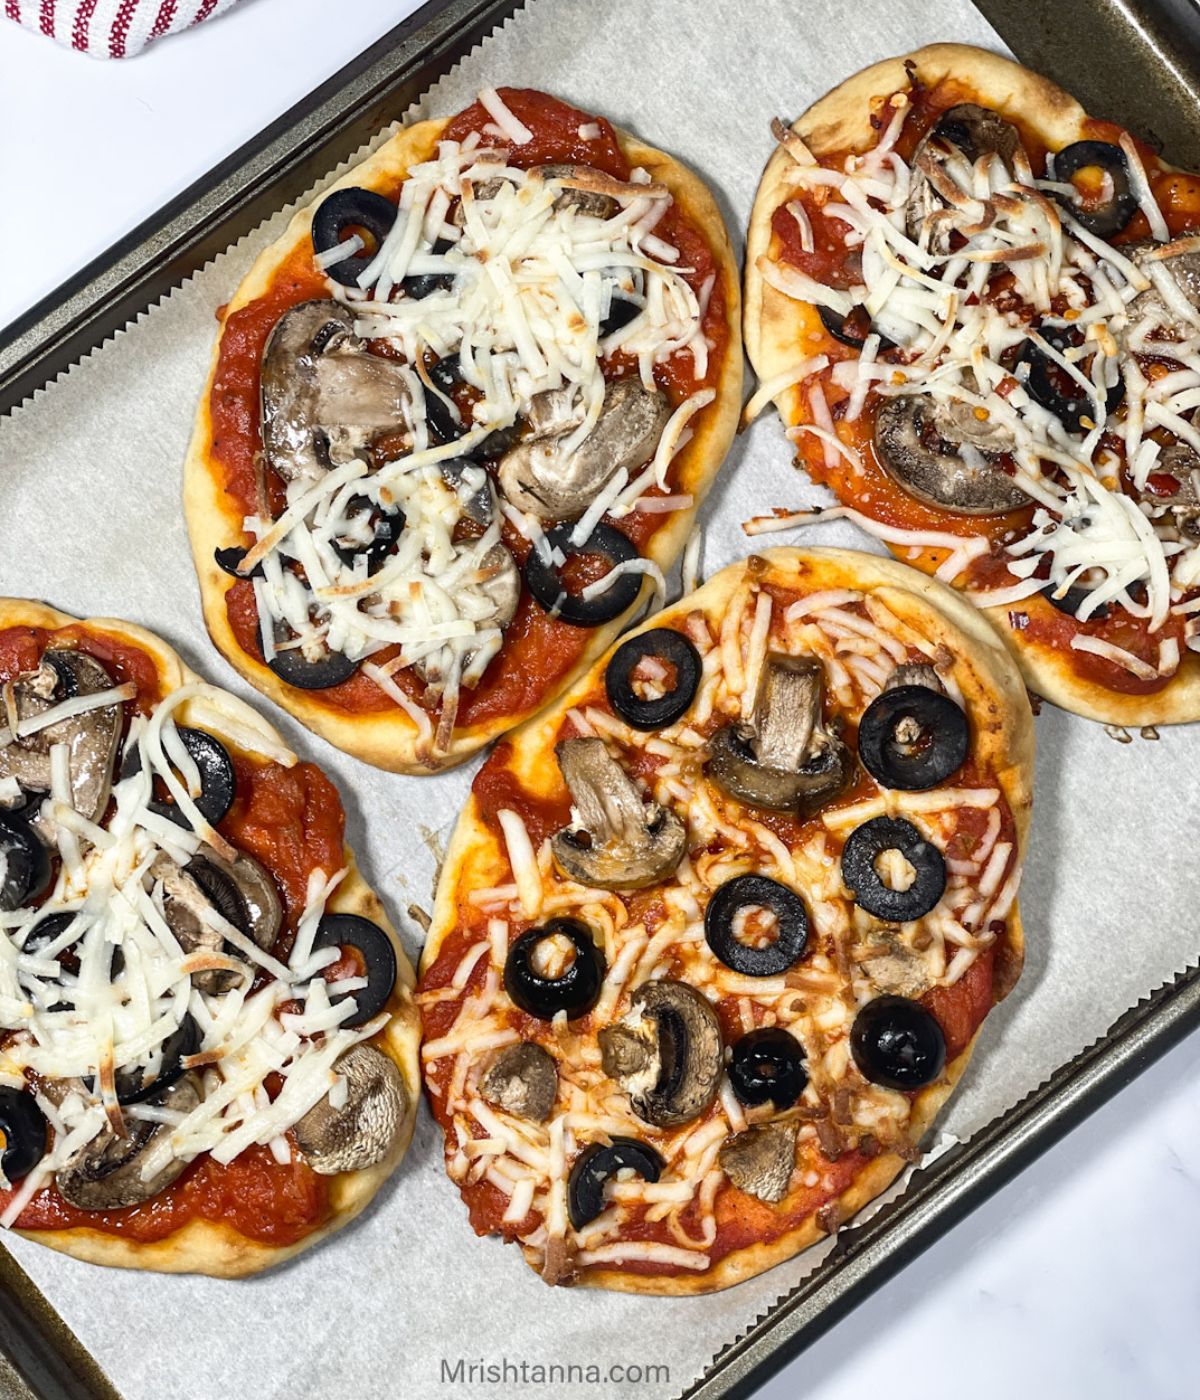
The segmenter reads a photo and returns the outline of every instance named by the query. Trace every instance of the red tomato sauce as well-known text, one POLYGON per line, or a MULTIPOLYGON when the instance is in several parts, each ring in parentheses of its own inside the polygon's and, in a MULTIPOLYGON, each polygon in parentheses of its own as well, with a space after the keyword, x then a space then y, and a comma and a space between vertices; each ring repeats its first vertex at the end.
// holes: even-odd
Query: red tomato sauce
MULTIPOLYGON (((817 1152, 816 1167, 823 1181, 792 1194, 783 1210, 728 1187, 716 1196, 717 1238, 707 1252, 712 1263, 749 1244, 778 1239, 848 1188, 874 1153, 859 1147, 830 1160, 817 1152)), ((570 799, 565 787, 552 795, 529 791, 512 769, 512 744, 499 743, 474 778, 472 792, 481 819, 504 846, 496 813, 507 808, 522 817, 534 848, 570 820, 570 799)), ((949 1061, 962 1052, 995 1002, 996 947, 1006 936, 1006 925, 1000 920, 992 926, 997 938, 952 986, 933 988, 922 1000, 943 1029, 949 1061)), ((469 946, 485 937, 488 913, 468 900, 463 890, 458 903, 459 921, 420 980, 421 993, 448 986, 469 946)), ((503 1221, 508 1199, 485 1179, 460 1185, 473 1228, 480 1234, 500 1233, 511 1239, 529 1233, 537 1220, 503 1221)), ((459 998, 422 1005, 424 1039, 433 1040, 449 1032, 464 999, 483 985, 486 959, 478 960, 459 998)), ((946 852, 957 859, 971 858, 988 825, 988 811, 961 807, 946 852)), ((820 814, 804 820, 791 813, 756 811, 755 820, 797 849, 822 825, 820 814)), ((435 1116, 447 1135, 454 1132, 446 1095, 454 1059, 447 1057, 428 1064, 424 1072, 438 1091, 428 1097, 435 1116)), ((620 895, 632 922, 644 921, 651 935, 664 918, 660 896, 653 889, 620 895)), ((677 1243, 667 1224, 636 1217, 622 1227, 621 1238, 677 1243)), ((739 998, 731 995, 715 1005, 728 1044, 744 1033, 739 998)), ((956 787, 999 786, 995 775, 971 756, 952 780, 956 787)), ((877 785, 860 766, 854 785, 822 810, 828 812, 863 800, 875 794, 877 785)), ((1013 843, 1005 879, 1017 857, 1015 819, 1003 796, 999 805, 1001 824, 995 841, 1013 843)), ((626 756, 623 766, 636 778, 649 783, 660 760, 639 750, 626 756)), ((545 1024, 513 1008, 512 1025, 523 1038, 537 1039, 545 1024)), ((777 616, 804 594, 772 584, 769 588, 777 616)), ((577 703, 612 713, 602 681, 577 703)), ((698 1237, 702 1226, 695 1201, 679 1217, 682 1227, 698 1237)), ((650 1275, 671 1272, 669 1265, 637 1260, 621 1267, 650 1275)), ((571 1023, 572 1034, 587 1039, 595 1029, 590 1015, 571 1023)), ((704 738, 729 721, 728 716, 714 714, 705 725, 694 726, 704 738)), ((827 850, 836 857, 843 843, 831 830, 826 832, 827 850)), ((843 719, 842 737, 854 744, 857 727, 843 719)), ((571 721, 563 719, 561 738, 574 732, 571 721)), ((668 975, 683 975, 682 965, 668 967, 668 975)), ((923 659, 913 650, 909 660, 923 659)))
MULTIPOLYGON (((85 1227, 146 1243, 164 1239, 196 1217, 230 1225, 247 1238, 271 1245, 294 1244, 325 1222, 330 1214, 328 1182, 298 1156, 281 1167, 265 1147, 254 1147, 224 1166, 203 1155, 174 1183, 147 1203, 119 1211, 89 1212, 69 1206, 52 1183, 33 1196, 16 1223, 22 1229, 62 1229, 85 1227)), ((336 788, 314 764, 300 763, 289 769, 279 764, 233 753, 237 782, 236 800, 217 828, 236 846, 254 856, 272 876, 284 905, 285 923, 273 952, 285 958, 304 906, 309 873, 319 868, 332 873, 344 864, 344 811, 336 788)), ((71 645, 108 665, 118 681, 132 680, 139 686, 134 708, 147 714, 162 697, 156 663, 146 651, 101 631, 74 625, 57 630, 17 627, 0 630, 0 682, 36 668, 47 646, 71 645)), ((0 1211, 14 1194, 0 1190, 0 1211)))
MULTIPOLYGON (((962 517, 927 506, 903 489, 880 464, 872 441, 879 396, 869 392, 862 412, 852 424, 842 418, 848 394, 829 379, 833 365, 857 354, 827 332, 814 309, 803 312, 806 340, 832 363, 819 377, 840 439, 857 452, 865 470, 859 475, 842 456, 827 467, 821 441, 805 434, 797 442, 797 457, 815 482, 829 485, 841 500, 883 525, 961 535, 984 535, 992 542, 991 552, 970 562, 965 575, 967 590, 997 589, 1018 582, 1006 565, 1005 546, 1029 531, 1035 505, 994 517, 962 517)), ((1185 620, 1172 614, 1158 631, 1149 633, 1147 622, 1115 607, 1106 618, 1080 622, 1036 598, 1015 604, 1009 617, 1020 615, 1019 628, 1027 642, 1041 644, 1068 660, 1079 677, 1119 694, 1148 695, 1167 687, 1173 676, 1142 679, 1111 660, 1071 647, 1072 638, 1086 634, 1112 643, 1157 667, 1159 642, 1173 637, 1183 650, 1185 620)), ((851 287, 860 277, 859 250, 844 247, 845 223, 825 217, 821 210, 835 192, 822 187, 790 194, 772 214, 772 254, 832 287, 851 287), (804 251, 799 224, 786 205, 795 200, 802 202, 812 224, 814 251, 804 251)), ((1135 143, 1172 237, 1200 226, 1200 176, 1166 169, 1155 153, 1135 137, 1135 143)), ((940 113, 957 103, 978 100, 965 85, 948 79, 931 89, 915 85, 910 95, 911 107, 895 149, 907 160, 940 113)), ((1047 152, 1044 142, 1018 117, 1004 113, 1018 129, 1033 169, 1044 170, 1047 152)), ((945 557, 944 550, 927 548, 912 554, 903 546, 895 546, 896 556, 931 574, 945 557)), ((1116 144, 1124 130, 1115 124, 1088 118, 1083 136, 1116 144)), ((1112 240, 1115 245, 1149 237, 1149 226, 1140 209, 1128 226, 1112 240)), ((841 169, 849 152, 834 152, 821 160, 827 168, 841 169)), ((881 134, 885 118, 872 116, 872 127, 881 134)))
MULTIPOLYGON (((294 304, 329 295, 326 280, 314 263, 310 245, 303 241, 285 260, 264 295, 225 317, 210 402, 212 455, 225 471, 225 487, 241 515, 258 512, 260 474, 273 512, 283 508, 282 482, 262 464, 260 432, 260 367, 263 350, 277 319, 294 304)), ((462 692, 456 723, 462 728, 530 710, 572 669, 586 648, 593 631, 550 619, 524 589, 514 618, 505 633, 504 646, 475 687, 462 692)), ((534 89, 500 89, 502 100, 533 133, 531 142, 517 147, 482 130, 493 120, 478 102, 454 118, 446 128, 445 139, 460 141, 476 130, 517 169, 553 162, 589 165, 618 180, 627 180, 631 170, 612 125, 534 89), (589 142, 578 136, 579 127, 593 123, 600 127, 600 136, 589 142)), ((706 375, 696 378, 691 352, 680 352, 655 369, 655 380, 674 406, 698 389, 717 385, 729 346, 726 297, 709 240, 674 203, 655 228, 655 235, 679 250, 678 269, 699 295, 713 277, 703 326, 710 350, 706 375)), ((319 702, 342 714, 374 713, 394 709, 394 701, 360 671, 346 681, 319 692, 319 702)), ((256 602, 251 584, 237 581, 226 593, 226 611, 235 640, 244 652, 262 661, 256 602)), ((643 555, 653 535, 671 521, 668 514, 634 511, 619 521, 607 521, 627 535, 643 555)), ((422 705, 426 687, 417 675, 401 669, 391 677, 406 695, 422 705)), ((636 373, 636 362, 618 355, 604 364, 607 378, 636 373)), ((529 547, 505 525, 505 543, 521 564, 529 547)), ((371 658, 381 665, 399 649, 388 649, 371 658)), ((398 197, 400 183, 380 191, 390 198, 398 197)))

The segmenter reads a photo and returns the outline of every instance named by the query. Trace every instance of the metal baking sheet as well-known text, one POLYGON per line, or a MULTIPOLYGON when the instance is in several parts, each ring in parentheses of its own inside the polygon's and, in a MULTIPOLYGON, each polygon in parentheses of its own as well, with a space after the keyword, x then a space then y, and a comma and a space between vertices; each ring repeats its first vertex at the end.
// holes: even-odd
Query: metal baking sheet
MULTIPOLYGON (((453 111, 456 86, 483 72, 487 81, 539 83, 594 106, 689 159, 714 183, 739 241, 754 183, 767 151, 763 112, 791 114, 855 66, 921 42, 948 38, 1001 45, 1075 90, 1091 109, 1151 133, 1179 164, 1200 165, 1200 119, 1185 9, 1178 5, 1081 4, 1064 0, 1049 15, 1000 0, 981 0, 979 15, 961 0, 938 0, 907 21, 868 1, 855 11, 862 35, 851 63, 838 11, 815 4, 791 18, 761 0, 744 7, 744 59, 763 79, 756 101, 725 115, 723 139, 742 142, 733 164, 676 94, 622 81, 612 67, 614 47, 631 39, 649 64, 663 59, 665 29, 693 55, 679 87, 701 84, 708 68, 727 66, 729 35, 709 9, 664 3, 651 15, 620 3, 571 12, 571 25, 560 24, 567 0, 536 0, 519 20, 429 97, 428 111, 453 111), (784 84, 778 72, 789 32, 806 61, 784 84), (556 41, 565 32, 595 59, 585 74, 556 41)), ((844 1231, 817 1267, 812 1256, 716 1299, 639 1304, 658 1327, 686 1317, 716 1356, 694 1353, 667 1385, 638 1394, 743 1395, 804 1346, 1200 1020, 1200 976, 1193 969, 1141 1002, 1092 1048, 1064 1067, 1053 1060, 1047 1081, 999 1121, 972 1123, 968 1097, 961 1136, 868 1221, 844 1231)), ((370 137, 515 7, 452 0, 426 9, 235 157, 82 277, 51 308, 37 308, 0 343, 0 406, 9 407, 47 381, 370 137)), ((161 625, 215 681, 230 677, 192 621, 176 623, 177 611, 197 612, 175 511, 177 443, 188 422, 161 420, 123 380, 151 344, 170 360, 169 328, 188 326, 187 289, 56 389, 0 436, 0 449, 55 401, 81 409, 80 385, 110 420, 86 428, 101 449, 93 484, 117 480, 120 436, 159 424, 160 482, 142 520, 126 523, 124 541, 145 551, 148 527, 170 565, 134 558, 127 573, 103 580, 103 606, 161 625), (187 597, 166 609, 145 593, 150 582, 187 597)), ((581 1297, 599 1334, 621 1320, 621 1299, 544 1293, 510 1250, 472 1239, 459 1203, 441 1173, 439 1146, 426 1116, 414 1153, 367 1222, 292 1269, 249 1286, 206 1285, 205 1300, 235 1312, 245 1295, 267 1316, 293 1287, 342 1281, 351 1251, 362 1251, 373 1298, 391 1269, 428 1270, 433 1255, 405 1259, 400 1242, 412 1214, 450 1203, 435 1245, 477 1289, 461 1301, 510 1297, 505 1318, 523 1317, 522 1298, 543 1317, 568 1314, 581 1297), (380 1221, 391 1222, 393 1254, 375 1252, 380 1221)), ((0 1319, 15 1371, 38 1396, 114 1395, 113 1386, 10 1257, 0 1271, 0 1319)), ((162 1356, 152 1372, 133 1369, 107 1343, 93 1303, 103 1293, 109 1317, 117 1298, 140 1303, 147 1328, 162 1316, 147 1299, 185 1303, 179 1281, 107 1276, 21 1245, 21 1259, 104 1362, 130 1400, 162 1395, 162 1356)), ((1039 791, 1039 832, 1049 838, 1034 865, 1026 905, 1032 960, 1026 980, 988 1033, 979 1061, 1042 990, 1051 909, 1062 811, 1074 801, 1060 762, 1052 762, 1039 791)), ((364 823, 359 808, 386 784, 387 825, 411 813, 416 780, 381 778, 301 735, 297 745, 335 770, 349 791, 356 838, 368 828, 372 872, 395 904, 406 855, 364 823)), ((366 1394, 426 1393, 437 1377, 403 1366, 409 1352, 444 1342, 398 1311, 394 1329, 403 1339, 366 1394)), ((791 501, 803 487, 785 473, 786 453, 774 423, 766 419, 734 449, 741 500, 769 455, 791 501)), ((749 548, 736 529, 743 510, 720 489, 708 508, 710 566, 749 548)), ((1096 729, 1052 712, 1039 725, 1046 746, 1105 758, 1096 729)), ((98 574, 75 584, 53 565, 39 575, 53 602, 94 607, 98 574)), ((203 296, 232 277, 253 241, 191 286, 203 296)), ((466 790, 461 773, 428 785, 431 806, 466 790)), ((1137 754, 1164 781, 1180 748, 1137 754)), ((254 1357, 223 1358, 223 1367, 249 1381, 254 1357)), ((265 1393, 298 1378, 284 1366, 265 1393)), ((0 1368, 0 1395, 20 1381, 0 1368)), ((183 1393, 205 1400, 192 1375, 183 1393)), ((324 1393, 347 1394, 324 1376, 324 1393)), ((1125 1005, 1151 989, 1139 983, 1125 1005)), ((964 1088, 978 1097, 978 1074, 964 1088)), ((17 510, 28 504, 17 481, 17 510)), ((64 429, 64 454, 76 450, 64 429)))

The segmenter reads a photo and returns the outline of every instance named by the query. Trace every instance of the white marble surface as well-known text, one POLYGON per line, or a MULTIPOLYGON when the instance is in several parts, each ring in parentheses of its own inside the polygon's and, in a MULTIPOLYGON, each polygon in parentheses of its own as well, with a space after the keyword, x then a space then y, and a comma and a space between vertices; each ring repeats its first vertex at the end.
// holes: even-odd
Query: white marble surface
MULTIPOLYGON (((763 1399, 847 1400, 904 1389, 934 1400, 1007 1400, 1015 1393, 1061 1400, 1187 1400, 1199 1393, 1194 1342, 1200 1297, 1200 1111, 1194 1085, 1200 1066, 1200 1041, 1179 1048, 923 1256, 762 1389, 763 1399)), ((79 57, 3 22, 0 30, 0 326, 27 308, 415 8, 408 0, 246 0, 229 15, 183 38, 165 41, 129 64, 104 64, 79 57)))

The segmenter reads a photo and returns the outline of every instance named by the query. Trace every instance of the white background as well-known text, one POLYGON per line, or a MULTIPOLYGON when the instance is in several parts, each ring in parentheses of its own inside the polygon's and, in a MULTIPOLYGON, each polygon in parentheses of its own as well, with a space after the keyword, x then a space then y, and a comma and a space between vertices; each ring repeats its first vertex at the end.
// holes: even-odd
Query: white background
MULTIPOLYGON (((1200 1392, 1194 1357, 1200 1302, 1200 1119, 1195 1082, 1200 1066, 1200 1041, 1179 1048, 917 1261, 765 1387, 763 1397, 844 1400, 908 1391, 933 1400, 1086 1397, 1090 1400, 1188 1400, 1200 1392)), ((118 65, 93 61, 0 22, 0 326, 22 312, 398 22, 412 6, 403 0, 245 0, 230 15, 118 65)))

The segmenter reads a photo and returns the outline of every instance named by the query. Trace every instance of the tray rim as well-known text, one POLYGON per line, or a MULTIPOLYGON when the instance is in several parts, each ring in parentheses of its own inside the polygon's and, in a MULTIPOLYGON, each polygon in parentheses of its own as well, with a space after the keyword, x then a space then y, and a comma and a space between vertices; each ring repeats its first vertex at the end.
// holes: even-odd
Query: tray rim
MULTIPOLYGON (((87 355, 373 137, 479 42, 524 6, 524 0, 426 0, 425 4, 289 110, 0 332, 0 418, 87 355)), ((1189 966, 1117 1019, 1103 1037, 1057 1070, 1013 1108, 915 1174, 900 1197, 863 1224, 843 1229, 833 1251, 808 1278, 772 1305, 744 1334, 723 1347, 674 1400, 740 1400, 752 1393, 897 1273, 1200 1025, 1200 969, 1189 966)), ((1055 78, 1103 116, 1112 110, 1172 153, 1193 150, 1192 168, 1200 168, 1200 12, 1187 0, 1062 0, 1032 21, 1022 0, 971 0, 1017 57, 1055 78), (1109 60, 1083 71, 1045 53, 1048 45, 1068 54, 1083 24, 1104 31, 1109 60), (1130 47, 1158 71, 1159 84, 1130 84, 1130 47)), ((0 1243, 0 1318, 18 1317, 31 1332, 14 1348, 6 1326, 0 1349, 38 1400, 84 1395, 114 1400, 117 1392, 83 1346, 0 1243)))

